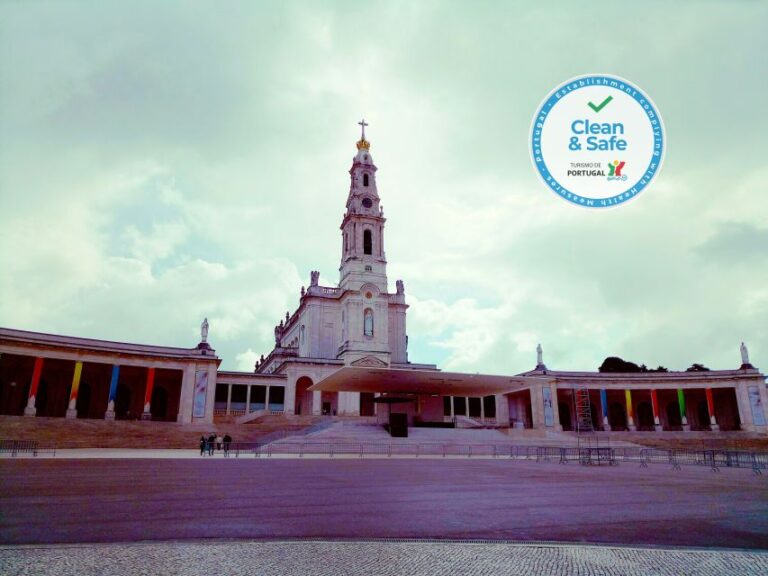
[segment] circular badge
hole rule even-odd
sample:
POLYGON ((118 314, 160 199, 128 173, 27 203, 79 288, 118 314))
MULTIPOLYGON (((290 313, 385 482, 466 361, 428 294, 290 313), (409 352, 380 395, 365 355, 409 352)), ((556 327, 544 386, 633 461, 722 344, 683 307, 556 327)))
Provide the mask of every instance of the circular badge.
POLYGON ((546 185, 559 196, 576 205, 592 208, 604 208, 619 205, 635 197, 648 187, 659 172, 666 149, 663 123, 658 110, 646 93, 627 80, 614 76, 598 74, 590 74, 571 79, 552 90, 544 100, 533 118, 530 142, 532 163, 546 185))

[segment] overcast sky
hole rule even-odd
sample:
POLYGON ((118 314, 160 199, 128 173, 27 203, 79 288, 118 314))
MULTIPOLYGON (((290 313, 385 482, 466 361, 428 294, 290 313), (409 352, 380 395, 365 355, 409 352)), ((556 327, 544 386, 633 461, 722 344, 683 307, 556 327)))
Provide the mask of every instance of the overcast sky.
POLYGON ((112 340, 190 347, 198 343, 202 317, 210 318, 210 339, 228 369, 252 370, 254 359, 272 349, 274 325, 295 306, 313 268, 321 271, 321 285, 336 285, 341 251, 341 224, 360 117, 365 116, 387 221, 385 235, 390 291, 398 278, 405 280, 411 361, 437 363, 444 369, 507 374, 532 369, 538 341, 551 369, 595 370, 609 354, 652 366, 684 369, 694 362, 721 369, 739 367, 739 342, 746 341, 754 364, 768 370, 768 46, 768 2, 601 3, 411 2, 7 2, 0 4, 0 326, 112 340), (652 97, 665 120, 668 149, 662 172, 652 187, 631 203, 608 211, 588 211, 563 202, 539 182, 528 157, 528 132, 535 109, 550 90, 569 77, 596 71, 629 78, 652 97))

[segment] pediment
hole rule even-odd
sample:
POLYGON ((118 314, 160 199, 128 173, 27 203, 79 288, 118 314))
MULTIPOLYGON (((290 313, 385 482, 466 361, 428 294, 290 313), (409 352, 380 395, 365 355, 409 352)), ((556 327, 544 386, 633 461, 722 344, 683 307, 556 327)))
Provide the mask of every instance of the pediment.
POLYGON ((372 356, 367 356, 351 363, 352 366, 363 367, 368 367, 387 368, 388 364, 376 357, 372 356))

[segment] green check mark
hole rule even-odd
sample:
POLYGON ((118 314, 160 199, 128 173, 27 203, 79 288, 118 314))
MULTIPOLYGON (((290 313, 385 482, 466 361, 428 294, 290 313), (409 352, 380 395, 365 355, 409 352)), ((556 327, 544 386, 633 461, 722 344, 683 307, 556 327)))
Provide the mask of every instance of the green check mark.
POLYGON ((588 106, 593 109, 596 113, 598 113, 613 99, 612 96, 609 96, 598 105, 593 104, 592 102, 588 102, 588 106))

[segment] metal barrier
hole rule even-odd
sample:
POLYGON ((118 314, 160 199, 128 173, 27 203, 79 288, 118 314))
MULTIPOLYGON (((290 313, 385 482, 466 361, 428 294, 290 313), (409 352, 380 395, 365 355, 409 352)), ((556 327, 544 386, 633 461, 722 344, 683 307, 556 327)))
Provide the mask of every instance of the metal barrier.
POLYGON ((31 455, 36 457, 40 453, 51 453, 55 455, 55 446, 51 447, 41 447, 38 441, 32 440, 16 440, 0 439, 0 454, 9 454, 14 457, 18 455, 31 455))
POLYGON ((722 467, 733 468, 751 468, 757 475, 768 469, 768 453, 727 450, 679 450, 633 447, 588 447, 528 446, 489 444, 396 443, 292 441, 232 443, 228 455, 236 457, 308 456, 383 457, 433 457, 485 458, 523 460, 534 460, 538 462, 556 462, 562 464, 577 462, 583 465, 617 465, 621 463, 633 463, 646 468, 651 464, 666 464, 677 470, 684 466, 704 466, 718 472, 722 467))

